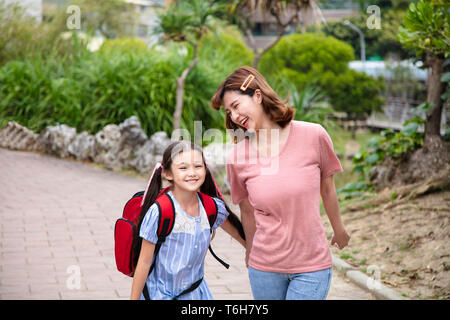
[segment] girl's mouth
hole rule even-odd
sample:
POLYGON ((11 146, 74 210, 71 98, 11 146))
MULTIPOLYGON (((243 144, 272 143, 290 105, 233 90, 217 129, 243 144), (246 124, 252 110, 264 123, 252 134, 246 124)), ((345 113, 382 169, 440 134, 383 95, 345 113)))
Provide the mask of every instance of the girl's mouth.
POLYGON ((190 184, 194 184, 198 182, 199 179, 187 179, 189 180, 185 180, 186 182, 190 184))

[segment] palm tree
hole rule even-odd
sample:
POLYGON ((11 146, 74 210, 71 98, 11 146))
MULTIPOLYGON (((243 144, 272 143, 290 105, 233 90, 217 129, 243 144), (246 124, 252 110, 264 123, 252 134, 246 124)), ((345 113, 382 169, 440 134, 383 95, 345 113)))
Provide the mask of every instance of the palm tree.
POLYGON ((184 88, 186 79, 190 71, 195 67, 198 62, 198 47, 202 38, 212 27, 211 18, 221 10, 221 6, 206 0, 186 0, 171 3, 167 10, 158 14, 160 23, 155 32, 162 34, 165 41, 172 41, 189 44, 193 49, 193 54, 192 59, 189 65, 176 80, 177 85, 176 104, 175 110, 173 114, 173 130, 179 129, 181 124, 184 96, 184 88))

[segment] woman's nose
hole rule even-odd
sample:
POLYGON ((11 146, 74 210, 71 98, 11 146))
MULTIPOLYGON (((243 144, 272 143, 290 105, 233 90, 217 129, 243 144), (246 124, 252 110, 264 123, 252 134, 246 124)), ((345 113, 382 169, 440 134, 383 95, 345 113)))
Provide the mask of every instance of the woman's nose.
POLYGON ((237 112, 233 111, 231 111, 231 119, 234 123, 238 123, 237 118, 238 120, 239 114, 238 116, 237 112))

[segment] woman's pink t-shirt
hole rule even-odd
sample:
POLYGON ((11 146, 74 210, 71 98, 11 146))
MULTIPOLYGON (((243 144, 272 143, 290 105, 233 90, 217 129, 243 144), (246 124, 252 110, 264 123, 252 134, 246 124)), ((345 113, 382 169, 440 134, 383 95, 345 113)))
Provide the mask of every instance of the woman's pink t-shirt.
POLYGON ((289 273, 301 273, 322 270, 332 266, 330 250, 320 215, 320 180, 343 170, 341 164, 334 151, 332 142, 326 130, 319 124, 292 120, 288 139, 281 151, 274 157, 258 158, 256 150, 250 145, 248 139, 241 140, 227 156, 227 177, 230 184, 232 201, 236 204, 248 197, 250 203, 254 208, 256 230, 249 259, 249 266, 262 271, 289 273))

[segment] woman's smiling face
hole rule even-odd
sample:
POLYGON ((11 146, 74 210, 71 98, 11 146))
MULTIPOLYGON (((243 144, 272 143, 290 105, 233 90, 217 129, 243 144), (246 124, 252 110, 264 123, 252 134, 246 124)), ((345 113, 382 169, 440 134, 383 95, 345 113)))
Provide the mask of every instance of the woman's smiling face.
POLYGON ((262 98, 260 90, 256 90, 253 96, 242 94, 237 91, 226 91, 223 97, 223 104, 226 112, 229 116, 233 123, 250 131, 256 131, 261 127, 261 123, 263 116, 263 110, 261 104, 262 98))

